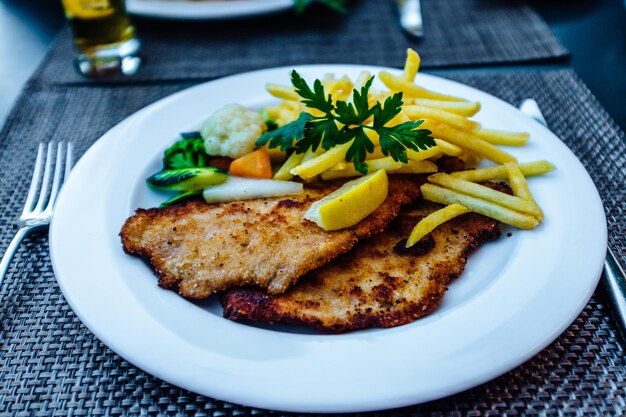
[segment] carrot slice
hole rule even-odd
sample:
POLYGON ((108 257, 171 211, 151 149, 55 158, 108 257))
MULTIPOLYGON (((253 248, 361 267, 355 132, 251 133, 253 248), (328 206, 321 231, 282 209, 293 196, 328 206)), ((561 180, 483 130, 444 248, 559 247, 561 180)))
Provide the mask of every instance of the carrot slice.
POLYGON ((251 153, 245 155, 231 162, 229 170, 232 175, 253 178, 263 178, 268 179, 272 177, 271 165, 269 155, 265 149, 259 149, 251 153))

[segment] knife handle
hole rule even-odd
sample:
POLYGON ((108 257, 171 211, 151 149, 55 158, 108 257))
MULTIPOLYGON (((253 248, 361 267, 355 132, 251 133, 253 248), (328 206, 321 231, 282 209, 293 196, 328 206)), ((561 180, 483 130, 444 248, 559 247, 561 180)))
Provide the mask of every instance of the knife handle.
POLYGON ((614 253, 609 247, 607 251, 605 262, 604 272, 602 276, 602 282, 607 302, 611 304, 609 309, 614 317, 623 340, 626 340, 626 276, 614 253))
POLYGON ((421 12, 421 7, 420 0, 396 0, 400 19, 400 24, 404 30, 413 36, 419 37, 423 36, 423 22, 421 12))

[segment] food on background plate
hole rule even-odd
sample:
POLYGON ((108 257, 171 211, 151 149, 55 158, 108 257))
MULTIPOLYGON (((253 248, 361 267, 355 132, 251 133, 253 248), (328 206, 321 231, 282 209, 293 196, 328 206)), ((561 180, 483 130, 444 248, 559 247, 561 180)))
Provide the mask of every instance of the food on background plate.
POLYGON ((529 138, 526 133, 487 129, 469 118, 481 110, 479 103, 425 89, 414 82, 419 65, 419 55, 409 49, 403 75, 380 72, 379 77, 389 90, 374 90, 372 76, 364 71, 355 81, 329 74, 309 85, 297 71, 291 71, 292 86, 267 84, 268 92, 282 101, 257 111, 230 104, 210 116, 200 131, 181 134, 181 139, 165 151, 162 170, 147 179, 153 188, 178 192, 157 209, 140 209, 124 223, 121 234, 125 252, 146 259, 159 277, 159 285, 179 292, 184 297, 199 299, 221 292, 227 318, 306 324, 327 331, 343 331, 366 327, 399 325, 420 318, 438 305, 449 281, 461 274, 469 252, 497 236, 499 222, 525 229, 536 227, 544 217, 530 190, 525 176, 546 174, 555 168, 547 161, 521 162, 498 146, 524 146, 529 138), (491 180, 506 180, 511 188, 494 185, 491 180), (418 206, 410 206, 421 194, 418 206), (385 228, 399 215, 392 228, 385 228))

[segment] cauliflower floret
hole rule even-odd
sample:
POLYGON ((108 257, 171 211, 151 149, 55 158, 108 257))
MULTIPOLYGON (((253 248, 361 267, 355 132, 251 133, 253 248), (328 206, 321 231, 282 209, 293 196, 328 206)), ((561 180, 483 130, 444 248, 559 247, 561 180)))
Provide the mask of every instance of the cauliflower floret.
POLYGON ((257 112, 249 110, 242 106, 237 104, 230 104, 212 114, 206 121, 201 131, 204 141, 205 150, 210 155, 214 155, 227 156, 233 158, 237 158, 253 151, 255 147, 255 142, 266 129, 264 121, 261 115, 257 112))

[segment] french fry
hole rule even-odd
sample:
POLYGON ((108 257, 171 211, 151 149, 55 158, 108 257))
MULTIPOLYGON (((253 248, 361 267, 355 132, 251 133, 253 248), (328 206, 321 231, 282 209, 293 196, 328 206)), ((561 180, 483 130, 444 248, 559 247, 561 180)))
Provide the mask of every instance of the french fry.
POLYGON ((465 117, 439 109, 416 105, 403 106, 403 111, 411 120, 424 119, 426 118, 439 121, 461 130, 472 132, 477 132, 481 127, 479 123, 470 120, 465 117))
POLYGON ((272 107, 264 108, 265 111, 268 119, 276 120, 280 117, 279 110, 279 106, 275 106, 277 107, 272 107))
POLYGON ((511 163, 506 163, 504 166, 507 172, 509 182, 513 191, 514 195, 534 206, 538 212, 537 216, 541 221, 543 218, 543 213, 534 199, 528 185, 525 177, 517 164, 511 163))
POLYGON ((390 90, 403 92, 403 95, 410 98, 422 98, 446 101, 461 102, 466 102, 467 100, 457 97, 447 95, 428 90, 413 83, 406 81, 402 78, 385 71, 382 71, 378 74, 380 79, 390 90))
MULTIPOLYGON (((434 158, 443 154, 454 156, 460 155, 463 151, 462 149, 453 145, 447 143, 443 143, 442 147, 446 147, 446 152, 443 152, 439 145, 442 141, 435 139, 436 145, 425 150, 415 151, 410 149, 406 149, 408 159, 418 161, 434 158)), ((373 152, 366 154, 366 161, 369 160, 383 158, 389 155, 384 155, 380 146, 375 146, 373 152)))
POLYGON ((474 152, 468 150, 464 150, 462 154, 458 156, 464 163, 466 168, 474 168, 480 163, 482 159, 480 155, 479 155, 474 152))
POLYGON ((452 144, 440 139, 434 139, 438 149, 444 154, 450 156, 461 156, 465 151, 460 147, 452 144))
POLYGON ((460 204, 475 212, 497 220, 503 223, 508 224, 523 229, 530 229, 536 227, 540 221, 535 217, 506 208, 494 203, 441 187, 437 185, 427 183, 421 186, 422 195, 424 199, 446 205, 453 204, 460 204))
POLYGON ((294 110, 287 106, 280 106, 278 109, 278 115, 277 119, 285 123, 279 123, 279 125, 282 125, 290 122, 297 119, 299 115, 299 112, 295 112, 294 110))
POLYGON ((527 133, 508 132, 504 131, 489 129, 480 129, 474 133, 479 137, 488 142, 495 145, 512 146, 524 146, 528 140, 529 134, 527 133))
POLYGON ((421 59, 418 53, 409 47, 407 50, 407 57, 405 62, 403 75, 402 78, 405 81, 413 83, 416 75, 419 70, 421 59))
POLYGON ((455 191, 495 203, 507 208, 534 216, 541 219, 543 215, 539 207, 533 202, 495 190, 489 187, 475 183, 459 179, 444 173, 438 173, 428 177, 429 182, 446 188, 455 191))
POLYGON ((470 117, 476 114, 480 110, 481 106, 479 102, 456 102, 417 98, 406 98, 404 101, 406 105, 415 105, 438 109, 463 116, 470 117))
POLYGON ((334 101, 347 99, 352 93, 353 85, 350 79, 345 75, 339 79, 335 78, 333 74, 327 74, 322 81, 322 83, 325 89, 326 93, 331 95, 334 101))
POLYGON ((392 119, 388 122, 388 126, 393 126, 412 121, 412 120, 405 112, 401 111, 392 119))
POLYGON ((459 204, 452 204, 430 214, 418 222, 416 226, 413 229, 406 243, 406 247, 409 248, 421 240, 421 239, 440 225, 462 214, 469 212, 469 209, 459 204))
POLYGON ((432 136, 446 141, 476 153, 483 158, 501 164, 508 162, 516 162, 516 159, 511 155, 478 137, 470 133, 453 128, 446 124, 430 119, 425 119, 423 124, 419 127, 428 129, 432 132, 432 136))
POLYGON ((297 175, 306 180, 313 178, 323 172, 345 159, 346 153, 352 142, 352 141, 345 144, 338 145, 318 156, 305 160, 304 158, 301 164, 291 169, 290 172, 293 175, 297 175))
POLYGON ((293 87, 276 84, 272 83, 268 83, 266 86, 266 90, 272 95, 278 98, 288 100, 299 101, 300 99, 299 95, 295 91, 293 87))
POLYGON ((296 154, 298 153, 293 152, 290 156, 275 174, 274 173, 273 179, 277 180, 281 180, 288 181, 292 179, 294 175, 290 173, 291 169, 299 165, 304 157, 304 153, 296 154))
MULTIPOLYGON (((452 173, 451 175, 457 178, 473 182, 483 182, 491 180, 508 180, 508 174, 506 168, 502 165, 492 167, 483 168, 472 170, 460 171, 452 173)), ((544 160, 538 161, 518 164, 518 166, 523 175, 527 177, 545 174, 556 169, 554 165, 549 162, 544 160)))
POLYGON ((361 72, 360 72, 354 84, 354 89, 359 90, 362 88, 371 77, 371 73, 368 71, 363 71, 361 72))
MULTIPOLYGON (((384 157, 367 161, 368 168, 368 172, 374 172, 382 169, 391 174, 413 174, 432 173, 437 172, 437 166, 433 163, 429 161, 410 161, 406 164, 401 162, 395 161, 390 157, 384 157)), ((355 169, 353 163, 343 164, 341 163, 325 171, 320 175, 323 180, 361 176, 362 174, 355 169)))
POLYGON ((269 144, 266 144, 262 147, 265 149, 269 156, 271 162, 274 163, 279 163, 285 161, 286 157, 286 152, 280 150, 280 148, 269 148, 269 144))
POLYGON ((406 149, 408 159, 415 161, 420 161, 440 156, 443 153, 440 147, 438 145, 431 147, 424 149, 420 149, 419 151, 415 151, 410 149, 406 149))

